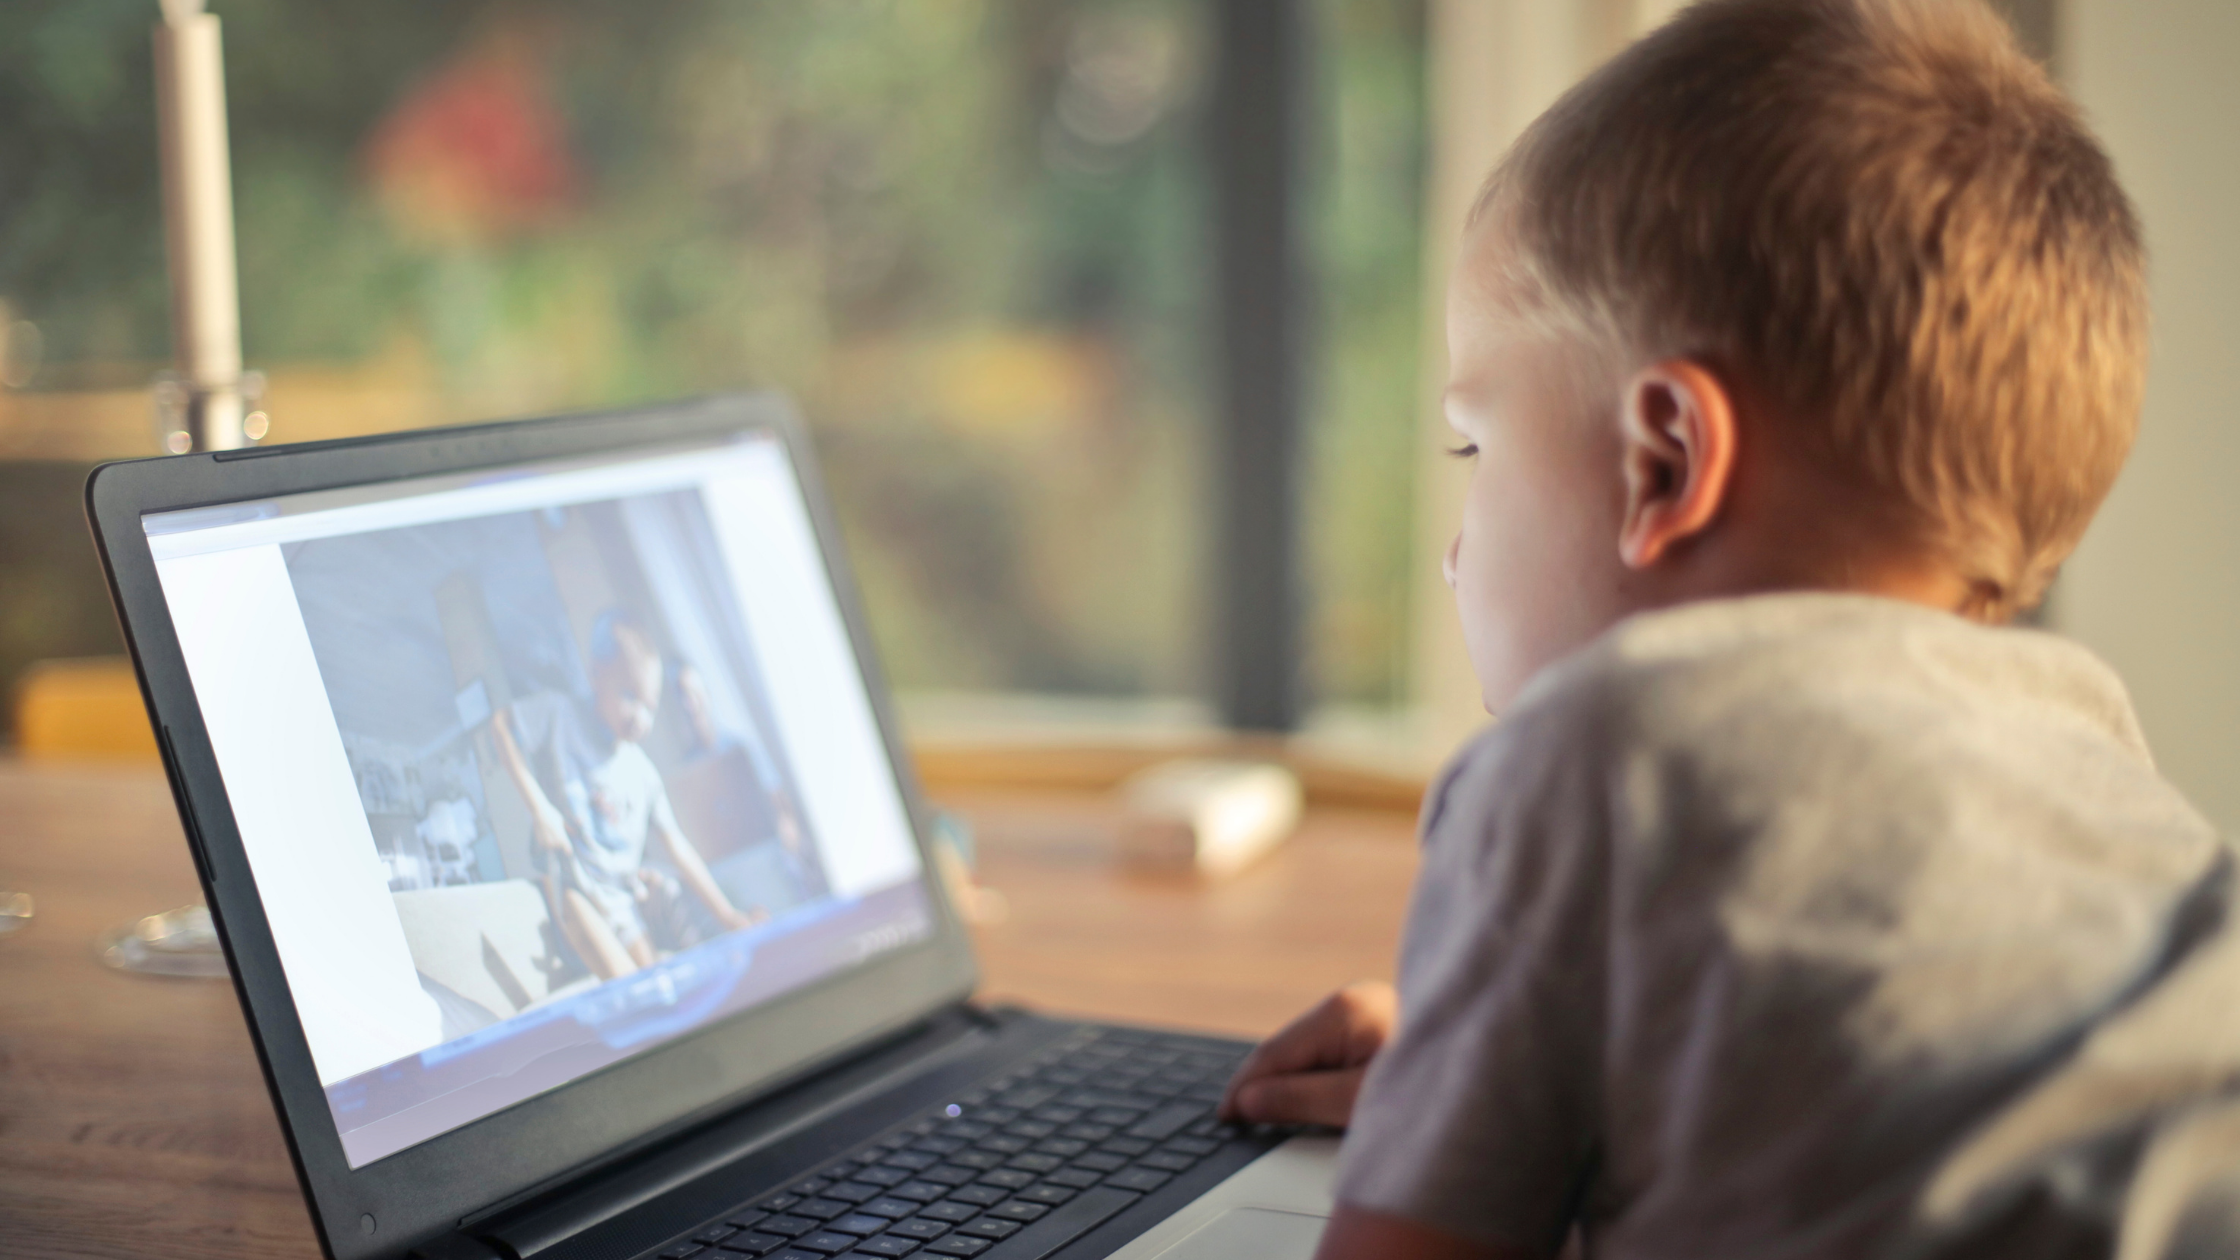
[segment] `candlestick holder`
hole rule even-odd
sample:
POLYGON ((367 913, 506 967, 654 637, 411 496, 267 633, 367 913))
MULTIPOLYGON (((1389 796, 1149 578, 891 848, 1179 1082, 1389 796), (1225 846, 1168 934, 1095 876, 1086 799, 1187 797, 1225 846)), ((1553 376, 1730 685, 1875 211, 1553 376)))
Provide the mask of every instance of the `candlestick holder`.
POLYGON ((267 382, 263 371, 247 371, 227 386, 196 388, 176 371, 158 372, 151 385, 156 436, 159 449, 174 455, 192 451, 230 449, 259 442, 269 433, 269 417, 261 405, 267 382))

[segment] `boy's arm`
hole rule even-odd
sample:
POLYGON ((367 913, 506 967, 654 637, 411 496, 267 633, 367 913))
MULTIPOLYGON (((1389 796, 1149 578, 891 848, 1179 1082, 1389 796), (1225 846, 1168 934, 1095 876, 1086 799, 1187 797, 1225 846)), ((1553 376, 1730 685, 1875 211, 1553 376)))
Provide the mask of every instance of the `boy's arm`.
POLYGON ((572 852, 566 832, 566 819, 538 784, 514 735, 510 711, 501 711, 494 715, 491 725, 503 769, 521 797, 531 817, 532 838, 539 846, 556 854, 572 852))
POLYGON ((668 807, 665 792, 650 821, 658 837, 664 845, 684 884, 710 911, 727 931, 755 925, 760 919, 733 906, 713 877, 697 849, 681 831, 668 807))
POLYGON ((1316 1252, 1316 1260, 1536 1260, 1529 1251, 1466 1240, 1401 1218, 1341 1202, 1336 1206, 1316 1252))

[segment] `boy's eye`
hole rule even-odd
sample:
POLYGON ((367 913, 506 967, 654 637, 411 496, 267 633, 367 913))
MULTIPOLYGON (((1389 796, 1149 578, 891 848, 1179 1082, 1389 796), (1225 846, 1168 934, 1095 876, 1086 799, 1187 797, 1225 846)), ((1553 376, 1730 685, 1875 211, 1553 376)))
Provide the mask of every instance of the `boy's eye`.
POLYGON ((1467 459, 1475 456, 1480 452, 1478 447, 1474 442, 1460 446, 1448 448, 1446 452, 1449 456, 1460 459, 1467 459))

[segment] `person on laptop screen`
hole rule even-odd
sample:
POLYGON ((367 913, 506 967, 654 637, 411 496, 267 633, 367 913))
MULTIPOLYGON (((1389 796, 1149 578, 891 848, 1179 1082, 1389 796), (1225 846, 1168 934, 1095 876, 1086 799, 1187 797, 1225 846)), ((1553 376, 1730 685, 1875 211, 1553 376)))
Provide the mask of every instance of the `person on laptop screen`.
POLYGON ((646 862, 655 839, 681 882, 726 931, 753 925, 761 916, 733 906, 678 823, 660 772, 639 743, 653 730, 667 676, 663 658, 645 629, 621 609, 608 609, 596 618, 589 633, 593 698, 588 706, 567 692, 543 691, 518 699, 493 722, 502 764, 530 813, 532 836, 542 856, 550 910, 573 948, 601 979, 613 979, 651 964, 656 956, 642 907, 665 882, 646 862))

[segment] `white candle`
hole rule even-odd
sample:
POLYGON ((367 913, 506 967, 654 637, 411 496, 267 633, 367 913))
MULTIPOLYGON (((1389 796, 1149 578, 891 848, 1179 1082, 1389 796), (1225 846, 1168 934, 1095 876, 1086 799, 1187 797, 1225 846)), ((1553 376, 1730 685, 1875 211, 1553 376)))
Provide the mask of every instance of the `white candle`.
POLYGON ((176 368, 199 407, 190 403, 190 431, 197 449, 229 449, 244 445, 239 312, 219 18, 202 11, 204 0, 163 0, 164 20, 155 30, 155 65, 176 368))

